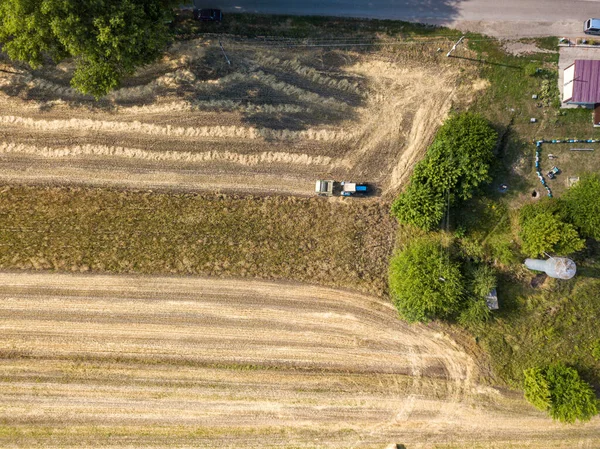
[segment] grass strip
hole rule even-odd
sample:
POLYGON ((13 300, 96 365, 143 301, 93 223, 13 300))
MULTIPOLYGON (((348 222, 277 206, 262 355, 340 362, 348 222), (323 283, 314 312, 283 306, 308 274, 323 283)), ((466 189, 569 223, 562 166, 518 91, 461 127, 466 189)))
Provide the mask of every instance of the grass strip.
POLYGON ((385 295, 387 263, 393 245, 394 225, 385 206, 369 201, 356 200, 332 202, 317 198, 264 197, 199 194, 179 194, 82 188, 6 186, 0 192, 0 268, 113 273, 176 274, 249 277, 267 279, 287 279, 330 286, 351 288, 379 295, 385 295))

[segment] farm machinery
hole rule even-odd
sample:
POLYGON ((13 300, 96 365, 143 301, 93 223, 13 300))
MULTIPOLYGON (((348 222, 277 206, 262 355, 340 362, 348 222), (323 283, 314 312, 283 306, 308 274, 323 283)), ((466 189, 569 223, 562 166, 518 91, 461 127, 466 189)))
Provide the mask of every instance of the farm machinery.
POLYGON ((369 188, 367 184, 346 181, 338 182, 331 180, 316 180, 315 192, 320 196, 342 196, 346 197, 353 196, 366 196, 369 192, 369 188))

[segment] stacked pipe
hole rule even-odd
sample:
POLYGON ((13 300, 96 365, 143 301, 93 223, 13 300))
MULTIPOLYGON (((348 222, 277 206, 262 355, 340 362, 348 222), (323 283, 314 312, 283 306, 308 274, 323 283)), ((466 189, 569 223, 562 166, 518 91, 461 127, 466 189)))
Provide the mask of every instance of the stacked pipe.
MULTIPOLYGON (((541 172, 540 165, 540 157, 541 145, 546 141, 542 140, 538 140, 540 141, 536 141, 536 152, 535 161, 536 173, 540 181, 547 191, 548 197, 552 198, 552 193, 550 188, 547 184, 541 172)), ((557 143, 555 140, 553 143, 557 143)))

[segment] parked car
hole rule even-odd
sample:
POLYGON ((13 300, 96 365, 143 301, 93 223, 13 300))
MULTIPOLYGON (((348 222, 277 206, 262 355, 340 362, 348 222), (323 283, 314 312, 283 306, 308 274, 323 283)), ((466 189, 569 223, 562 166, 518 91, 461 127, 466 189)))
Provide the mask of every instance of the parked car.
POLYGON ((223 17, 220 9, 194 9, 194 18, 195 20, 215 22, 221 22, 223 17))
POLYGON ((600 35, 600 19, 596 18, 590 18, 584 22, 584 28, 583 30, 585 34, 596 35, 600 35))

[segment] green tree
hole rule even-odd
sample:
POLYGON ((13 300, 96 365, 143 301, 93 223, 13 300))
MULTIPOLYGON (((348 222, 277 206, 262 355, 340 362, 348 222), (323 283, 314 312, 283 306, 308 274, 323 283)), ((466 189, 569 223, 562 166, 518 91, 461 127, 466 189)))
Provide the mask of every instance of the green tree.
POLYGON ((392 205, 392 213, 400 222, 414 225, 425 230, 430 230, 436 227, 440 222, 444 214, 445 206, 445 201, 443 196, 433 190, 428 184, 416 182, 411 182, 406 191, 395 200, 392 205))
POLYGON ((550 396, 550 389, 543 370, 539 368, 532 368, 524 370, 524 390, 525 398, 533 405, 540 410, 547 411, 551 407, 550 396))
POLYGON ((600 241, 600 175, 596 174, 589 174, 581 177, 580 181, 570 188, 562 197, 566 211, 570 220, 576 227, 580 229, 582 235, 593 238, 600 241))
POLYGON ((438 243, 426 238, 422 238, 411 242, 403 251, 397 253, 390 262, 389 283, 393 301, 401 316, 408 321, 413 322, 419 321, 424 322, 437 318, 446 318, 454 315, 462 308, 463 294, 463 281, 461 272, 457 263, 448 260, 447 256, 438 243))
POLYGON ((598 413, 598 402, 593 390, 589 384, 580 378, 579 373, 573 368, 568 367, 561 363, 556 363, 544 369, 532 368, 524 371, 524 386, 525 396, 528 401, 541 410, 547 411, 553 419, 568 423, 573 423, 577 420, 588 421, 598 413))
POLYGON ((153 61, 162 53, 169 38, 167 23, 172 14, 172 8, 180 3, 172 0, 3 0, 0 4, 0 44, 11 59, 29 63, 34 68, 41 66, 47 56, 56 62, 72 56, 76 61, 76 70, 71 81, 72 86, 83 93, 93 95, 97 98, 104 95, 119 85, 123 77, 132 74, 136 68, 153 61))
MULTIPOLYGON (((456 182, 454 186, 450 187, 460 199, 467 199, 472 197, 473 191, 481 185, 490 181, 489 168, 493 158, 493 152, 499 136, 487 120, 478 114, 468 112, 450 117, 439 130, 435 138, 443 143, 443 152, 433 160, 431 165, 434 169, 442 158, 447 159, 456 173, 456 182)), ((434 146, 434 151, 439 151, 434 146)))
POLYGON ((464 200, 470 198, 476 188, 490 180, 489 167, 493 157, 493 149, 497 140, 497 134, 487 121, 480 116, 472 113, 464 113, 450 117, 439 130, 434 141, 428 150, 424 159, 416 165, 408 187, 405 192, 401 193, 392 206, 392 213, 400 222, 413 224, 427 230, 431 230, 442 220, 446 206, 457 199, 464 200))
POLYGON ((559 204, 556 202, 548 201, 525 206, 521 209, 519 218, 520 224, 520 230, 519 235, 522 242, 522 249, 525 254, 532 257, 536 257, 546 252, 550 252, 562 255, 566 255, 583 249, 585 245, 585 241, 580 238, 574 226, 563 221, 559 204))

